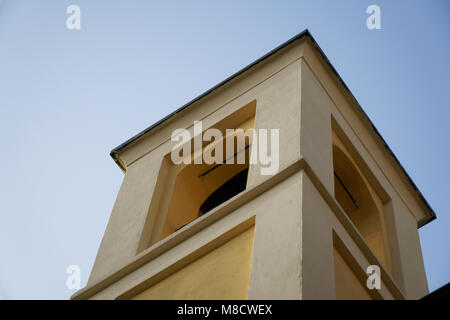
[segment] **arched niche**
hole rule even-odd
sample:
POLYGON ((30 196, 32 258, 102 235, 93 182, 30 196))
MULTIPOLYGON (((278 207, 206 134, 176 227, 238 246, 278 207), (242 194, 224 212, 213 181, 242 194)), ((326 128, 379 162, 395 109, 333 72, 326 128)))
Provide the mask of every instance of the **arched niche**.
POLYGON ((383 234, 382 218, 383 210, 381 201, 372 189, 355 164, 343 150, 336 145, 333 145, 334 190, 335 198, 347 215, 364 238, 369 246, 385 267, 387 266, 385 238, 383 234))

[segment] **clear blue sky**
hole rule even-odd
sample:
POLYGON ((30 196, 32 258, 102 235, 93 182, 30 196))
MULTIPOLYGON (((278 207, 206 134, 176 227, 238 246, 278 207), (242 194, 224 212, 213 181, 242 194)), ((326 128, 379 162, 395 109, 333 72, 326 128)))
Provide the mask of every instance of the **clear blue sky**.
POLYGON ((82 286, 86 282, 123 177, 122 173, 109 156, 110 150, 304 29, 308 28, 359 102, 438 215, 438 219, 419 230, 429 284, 431 291, 450 281, 449 147, 450 129, 450 58, 450 1, 419 1, 210 1, 102 1, 98 0, 10 1, 0 0, 0 168, 0 298, 67 298, 74 292, 65 288, 67 265, 78 264, 82 271, 82 286), (381 30, 369 31, 366 27, 366 9, 372 3, 381 7, 381 30), (81 7, 81 30, 67 30, 65 10, 72 3, 81 7))

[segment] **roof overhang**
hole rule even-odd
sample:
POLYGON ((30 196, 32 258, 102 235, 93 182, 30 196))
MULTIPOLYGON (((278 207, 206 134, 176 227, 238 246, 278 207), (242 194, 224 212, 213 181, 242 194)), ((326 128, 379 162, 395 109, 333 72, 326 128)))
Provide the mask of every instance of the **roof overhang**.
POLYGON ((187 109, 196 102, 207 96, 217 89, 223 86, 229 82, 270 57, 282 49, 297 41, 301 40, 308 39, 318 52, 336 80, 344 89, 345 93, 349 99, 354 101, 357 108, 357 112, 360 116, 363 122, 380 142, 383 146, 386 153, 401 174, 412 192, 426 214, 426 218, 422 219, 418 222, 418 228, 430 222, 436 218, 436 214, 394 154, 358 102, 330 62, 320 47, 307 29, 306 29, 242 69, 179 108, 162 119, 150 126, 140 132, 115 148, 110 153, 111 156, 121 169, 126 173, 126 167, 120 157, 120 152, 132 144, 133 144, 160 126, 175 115, 187 109))

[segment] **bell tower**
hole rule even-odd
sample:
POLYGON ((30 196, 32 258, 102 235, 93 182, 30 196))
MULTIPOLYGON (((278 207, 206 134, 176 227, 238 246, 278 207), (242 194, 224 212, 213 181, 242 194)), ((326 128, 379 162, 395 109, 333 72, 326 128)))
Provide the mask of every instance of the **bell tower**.
POLYGON ((113 150, 110 154, 124 173, 124 178, 103 237, 87 286, 73 295, 72 299, 417 299, 427 295, 428 289, 418 232, 418 228, 434 219, 435 214, 377 131, 308 31, 304 31, 290 40, 113 150))

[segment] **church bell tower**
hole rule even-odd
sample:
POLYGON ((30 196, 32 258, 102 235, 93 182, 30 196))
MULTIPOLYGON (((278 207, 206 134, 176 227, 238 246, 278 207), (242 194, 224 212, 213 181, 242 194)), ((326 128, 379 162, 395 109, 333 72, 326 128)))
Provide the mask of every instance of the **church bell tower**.
POLYGON ((418 228, 434 219, 434 213, 308 31, 304 31, 113 150, 110 154, 125 174, 86 287, 74 294, 73 299, 417 299, 427 295, 428 289, 418 232, 418 228))

